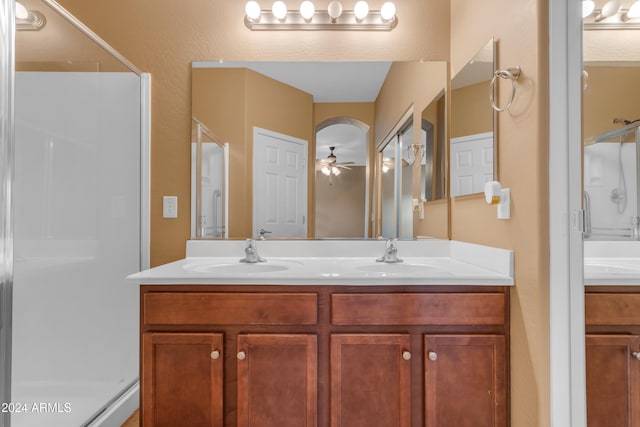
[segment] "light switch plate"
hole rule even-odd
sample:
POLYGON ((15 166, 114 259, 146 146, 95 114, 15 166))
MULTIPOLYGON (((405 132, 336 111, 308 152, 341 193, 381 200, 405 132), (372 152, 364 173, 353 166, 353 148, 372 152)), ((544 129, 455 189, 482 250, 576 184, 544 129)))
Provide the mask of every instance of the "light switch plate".
POLYGON ((178 215, 177 196, 163 196, 163 218, 177 218, 178 215))

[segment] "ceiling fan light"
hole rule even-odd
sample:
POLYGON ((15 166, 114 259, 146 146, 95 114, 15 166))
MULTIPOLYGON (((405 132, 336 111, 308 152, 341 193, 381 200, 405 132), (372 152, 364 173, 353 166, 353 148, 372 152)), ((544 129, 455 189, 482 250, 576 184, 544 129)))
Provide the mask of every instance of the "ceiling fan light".
POLYGON ((332 166, 331 172, 336 176, 340 175, 341 171, 339 170, 340 169, 334 166, 333 168, 332 166))
POLYGON ((322 166, 321 171, 324 175, 329 176, 331 173, 330 169, 325 165, 326 166, 322 166))
POLYGON ((387 173, 389 170, 390 169, 388 165, 387 164, 383 164, 382 168, 382 172, 385 173, 387 173))

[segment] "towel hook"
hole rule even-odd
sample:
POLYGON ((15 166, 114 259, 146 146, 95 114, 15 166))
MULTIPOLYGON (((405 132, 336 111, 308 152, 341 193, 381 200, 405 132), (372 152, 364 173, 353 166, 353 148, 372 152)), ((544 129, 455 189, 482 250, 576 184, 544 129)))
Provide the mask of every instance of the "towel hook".
POLYGON ((521 68, 518 66, 510 68, 503 70, 496 70, 490 84, 489 93, 489 97, 492 108, 497 112, 501 112, 505 111, 509 109, 514 99, 517 87, 517 81, 521 74, 521 68), (494 97, 495 89, 495 84, 498 77, 504 79, 511 80, 512 88, 511 95, 507 104, 504 108, 501 108, 496 105, 494 97))

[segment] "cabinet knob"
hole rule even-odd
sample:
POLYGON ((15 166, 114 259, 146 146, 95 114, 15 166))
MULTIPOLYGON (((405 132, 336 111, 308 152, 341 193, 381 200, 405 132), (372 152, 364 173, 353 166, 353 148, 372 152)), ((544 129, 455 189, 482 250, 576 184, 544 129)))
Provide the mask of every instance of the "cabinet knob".
POLYGON ((429 350, 428 355, 429 360, 434 361, 436 361, 438 357, 437 353, 429 350))
POLYGON ((633 352, 632 355, 636 360, 640 360, 640 352, 633 352))
POLYGON ((403 359, 408 361, 409 360, 411 359, 411 353, 408 351, 403 351, 402 355, 403 359))
POLYGON ((246 356, 246 353, 243 351, 241 351, 237 353, 237 359, 240 360, 245 360, 246 356))
POLYGON ((211 358, 215 360, 216 360, 220 358, 220 352, 217 350, 215 350, 211 352, 211 358))

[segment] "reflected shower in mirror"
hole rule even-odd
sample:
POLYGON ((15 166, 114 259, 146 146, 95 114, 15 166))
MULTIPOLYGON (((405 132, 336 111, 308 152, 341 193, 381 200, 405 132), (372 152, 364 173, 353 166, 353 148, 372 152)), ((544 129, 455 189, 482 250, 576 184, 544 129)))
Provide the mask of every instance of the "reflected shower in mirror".
POLYGON ((450 192, 452 197, 483 192, 484 184, 495 179, 495 172, 497 164, 495 157, 497 150, 494 129, 495 113, 491 107, 489 100, 489 86, 495 70, 495 43, 493 39, 485 44, 452 79, 451 84, 450 167, 450 192))
POLYGON ((640 132, 640 90, 637 83, 640 79, 640 54, 634 51, 615 49, 611 47, 637 45, 640 41, 640 34, 633 30, 584 31, 584 51, 583 132, 584 138, 584 189, 585 229, 584 238, 591 240, 636 240, 640 238, 638 219, 640 214, 639 197, 640 132))

